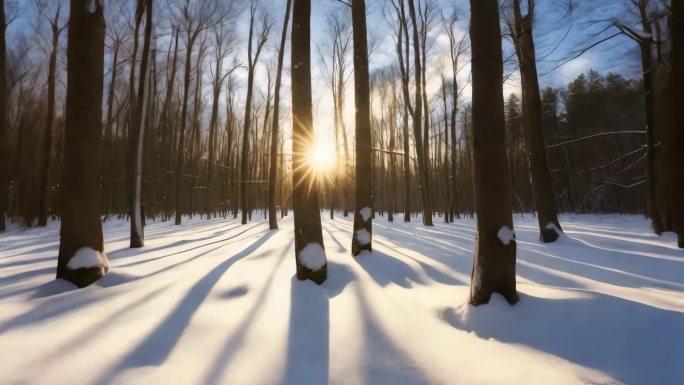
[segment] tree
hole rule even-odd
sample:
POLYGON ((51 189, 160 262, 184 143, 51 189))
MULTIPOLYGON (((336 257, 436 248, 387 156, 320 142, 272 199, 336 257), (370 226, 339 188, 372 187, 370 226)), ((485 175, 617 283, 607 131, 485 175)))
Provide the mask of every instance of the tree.
POLYGON ((257 10, 257 5, 253 0, 250 5, 250 14, 248 44, 248 65, 247 94, 245 102, 245 110, 243 132, 241 164, 241 171, 240 175, 241 181, 240 188, 242 216, 242 224, 246 224, 248 217, 248 210, 251 210, 248 204, 249 198, 247 191, 249 159, 249 153, 250 143, 249 139, 252 122, 252 107, 253 89, 255 70, 259 57, 264 46, 268 39, 269 34, 273 24, 268 20, 267 16, 262 9, 261 15, 260 28, 255 32, 255 26, 257 10), (254 40, 256 34, 256 46, 254 51, 254 40))
POLYGON ((103 87, 105 25, 101 0, 70 0, 70 18, 68 30, 67 67, 67 93, 64 153, 65 159, 62 174, 61 214, 62 214, 60 247, 58 257, 57 278, 63 278, 81 287, 87 286, 105 275, 110 268, 104 250, 99 201, 99 167, 103 87))
POLYGON ((279 131, 279 114, 280 92, 282 77, 282 70, 284 59, 284 54, 292 0, 287 0, 286 9, 278 54, 274 96, 273 115, 271 133, 271 146, 268 188, 268 207, 269 229, 278 229, 276 213, 276 184, 278 151, 279 131))
POLYGON ((549 171, 545 144, 542 126, 542 106, 537 73, 535 52, 532 28, 532 22, 534 15, 534 0, 527 0, 527 14, 523 16, 520 7, 520 0, 513 0, 515 20, 515 24, 513 29, 522 81, 523 108, 523 130, 536 210, 540 233, 540 240, 545 243, 555 241, 560 235, 561 231, 549 171))
POLYGON ((9 145, 9 136, 8 129, 9 123, 7 109, 7 99, 8 95, 7 84, 7 69, 6 60, 7 56, 6 41, 6 30, 5 9, 4 0, 0 0, 0 232, 5 231, 6 225, 6 216, 8 200, 9 178, 8 172, 9 166, 9 153, 8 149, 9 145))
POLYGON ((498 2, 494 0, 471 0, 471 24, 470 31, 472 50, 472 81, 473 85, 472 108, 473 140, 477 221, 477 230, 475 254, 473 262, 470 303, 476 305, 488 303, 493 292, 501 293, 511 305, 517 302, 515 265, 516 257, 516 244, 512 221, 511 196, 511 186, 507 166, 505 147, 505 128, 503 90, 503 66, 499 20, 498 2))
POLYGON ((372 251, 372 177, 371 170, 372 152, 370 118, 370 99, 366 21, 366 8, 364 0, 354 0, 351 4, 353 34, 355 102, 356 112, 355 116, 356 148, 356 177, 355 212, 352 243, 352 255, 356 256, 363 250, 372 251))
MULTIPOLYGON (((146 15, 144 38, 137 95, 133 104, 133 112, 131 128, 129 134, 132 138, 132 159, 130 172, 132 176, 129 202, 130 220, 130 248, 139 248, 144 246, 144 233, 142 223, 142 205, 141 201, 142 195, 143 149, 145 134, 145 126, 143 122, 143 114, 147 102, 145 92, 147 85, 147 77, 152 28, 153 0, 139 0, 136 12, 136 23, 134 39, 138 39, 137 32, 142 21, 143 11, 146 15)), ((132 68, 136 64, 134 59, 132 64, 132 68)))
MULTIPOLYGON (((423 94, 421 88, 422 81, 421 58, 421 48, 419 37, 419 32, 415 7, 414 0, 408 0, 408 7, 413 29, 414 60, 415 82, 415 105, 413 109, 413 124, 420 181, 420 188, 423 207, 423 223, 427 226, 432 226, 432 209, 430 197, 430 190, 429 163, 424 150, 424 141, 429 141, 428 137, 423 138, 421 131, 423 108, 423 103, 428 101, 423 99, 423 94)), ((403 0, 402 5, 403 9, 403 0)))
POLYGON ((678 235, 678 246, 684 249, 684 193, 684 167, 681 167, 684 163, 684 127, 684 112, 681 107, 684 103, 684 2, 675 0, 672 4, 671 13, 672 33, 671 58, 671 78, 672 106, 679 106, 672 109, 672 147, 677 151, 671 151, 671 167, 674 196, 673 203, 675 222, 674 229, 678 235))
POLYGON ((295 246, 297 278, 301 280, 309 279, 319 284, 327 279, 327 263, 324 248, 317 189, 311 189, 315 182, 313 173, 309 169, 307 154, 313 143, 313 128, 311 70, 310 34, 311 0, 294 0, 293 8, 291 62, 293 134, 292 148, 293 164, 293 200, 295 235, 295 246))

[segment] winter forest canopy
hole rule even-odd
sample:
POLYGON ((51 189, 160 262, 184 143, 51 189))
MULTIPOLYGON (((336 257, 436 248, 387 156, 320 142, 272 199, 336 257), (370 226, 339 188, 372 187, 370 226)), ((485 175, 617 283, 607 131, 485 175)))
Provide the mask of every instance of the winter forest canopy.
POLYGON ((0 243, 0 303, 7 303, 8 313, 0 316, 0 361, 11 362, 0 374, 12 383, 50 383, 20 366, 39 363, 64 382, 103 383, 201 383, 294 384, 349 383, 359 384, 562 383, 676 384, 684 378, 684 295, 684 44, 684 0, 669 0, 257 0, 0 0, 0 243), (81 354, 100 354, 106 340, 135 329, 104 357, 102 366, 75 373, 76 353, 61 368, 57 358, 33 352, 29 345, 42 341, 62 352, 84 344, 81 354), (496 358, 502 378, 481 369, 454 371, 455 363, 477 368, 469 359, 516 354, 513 364, 496 358), (111 315, 122 323, 100 329, 109 303, 127 310, 111 315), (188 338, 210 345, 209 363, 182 357, 203 354, 188 338), (270 340, 284 353, 259 357, 258 345, 270 340), (446 342, 466 346, 472 357, 452 357, 446 342), (17 355, 12 350, 29 331, 37 336, 17 355), (346 342, 368 362, 359 364, 344 352, 346 342), (56 325, 64 325, 64 336, 48 336, 56 325), (224 306, 240 316, 227 322, 224 306), (652 326, 660 329, 650 339, 643 336, 652 326))

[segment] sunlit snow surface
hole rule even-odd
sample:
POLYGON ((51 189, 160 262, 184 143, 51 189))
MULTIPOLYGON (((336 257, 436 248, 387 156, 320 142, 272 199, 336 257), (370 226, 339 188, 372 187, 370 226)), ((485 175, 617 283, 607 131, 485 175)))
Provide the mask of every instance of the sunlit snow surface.
POLYGON ((59 223, 51 223, 47 229, 20 230, 14 227, 0 237, 0 384, 278 384, 301 385, 342 384, 448 384, 684 384, 684 251, 676 249, 674 235, 654 236, 644 218, 632 216, 563 216, 560 222, 567 236, 552 244, 539 243, 536 218, 515 216, 520 302, 512 307, 496 294, 490 304, 474 308, 467 305, 475 233, 473 219, 446 225, 437 217, 434 227, 423 227, 419 218, 391 224, 377 214, 373 230, 373 252, 351 258, 352 217, 332 220, 322 219, 329 278, 322 286, 294 279, 295 265, 292 216, 280 222, 280 231, 270 231, 264 219, 242 226, 236 221, 190 219, 181 226, 147 221, 145 249, 129 249, 129 224, 117 221, 105 223, 105 250, 112 266, 109 275, 84 290, 54 279, 59 239, 59 223))

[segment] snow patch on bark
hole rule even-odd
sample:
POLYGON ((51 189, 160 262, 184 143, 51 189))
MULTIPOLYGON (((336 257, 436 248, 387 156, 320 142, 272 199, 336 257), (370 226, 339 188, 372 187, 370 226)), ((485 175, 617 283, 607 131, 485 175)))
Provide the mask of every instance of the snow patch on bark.
POLYGON ((356 232, 356 239, 360 244, 365 245, 371 243, 371 234, 365 229, 361 229, 356 232))
POLYGON ((562 234, 562 231, 553 223, 550 222, 546 224, 544 228, 547 230, 554 230, 558 235, 562 234))
POLYGON ((324 250, 319 243, 308 243, 300 252, 298 256, 299 262, 303 265, 311 270, 318 270, 323 267, 326 263, 326 259, 324 250))
POLYGON ((365 222, 367 222, 371 217, 371 210, 369 207, 365 207, 359 211, 359 213, 364 221, 365 222))
POLYGON ((481 275, 482 277, 481 267, 477 266, 474 272, 472 280, 471 289, 471 295, 473 295, 478 291, 480 290, 481 284, 481 275))
POLYGON ((68 263, 67 268, 74 270, 81 268, 96 268, 98 267, 107 269, 108 265, 106 257, 104 253, 93 249, 88 247, 78 249, 68 263))
POLYGON ((514 230, 507 226, 502 226, 497 233, 497 236, 501 242, 505 245, 509 245, 511 241, 515 239, 515 234, 514 230))

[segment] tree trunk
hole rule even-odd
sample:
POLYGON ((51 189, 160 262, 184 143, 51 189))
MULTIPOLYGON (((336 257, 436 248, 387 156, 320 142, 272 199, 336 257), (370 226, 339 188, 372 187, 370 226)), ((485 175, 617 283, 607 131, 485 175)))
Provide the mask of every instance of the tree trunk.
POLYGON ((432 226, 432 209, 430 199, 429 172, 428 161, 425 157, 423 139, 427 141, 430 138, 422 138, 422 118, 423 104, 421 88, 422 81, 421 58, 419 36, 416 18, 416 12, 413 0, 408 0, 409 11, 413 27, 414 60, 415 80, 415 105, 413 111, 413 128, 415 139, 417 159, 420 183, 420 189, 423 207, 423 223, 427 226, 432 226))
POLYGON ((57 278, 63 278, 81 287, 87 286, 99 279, 107 273, 109 266, 104 250, 98 195, 99 191, 99 168, 103 86, 105 26, 101 1, 94 2, 87 0, 71 0, 70 7, 69 36, 67 52, 67 91, 64 153, 65 157, 62 175, 61 214, 62 214, 60 247, 58 257, 57 278))
POLYGON ((356 256, 364 250, 372 251, 372 181, 371 166, 372 158, 370 112, 369 100, 370 96, 369 82, 365 0, 354 0, 351 5, 353 32, 355 98, 356 156, 356 173, 355 212, 352 242, 352 255, 356 256))
MULTIPOLYGON (((273 118, 271 136, 271 149, 270 166, 268 188, 268 194, 269 225, 270 229, 277 229, 276 204, 276 184, 278 151, 279 131, 279 114, 280 92, 282 77, 282 70, 284 59, 284 54, 292 0, 287 0, 286 11, 284 19, 280 45, 278 54, 277 71, 276 75, 274 97, 273 118)), ((279 155, 284 157, 284 154, 279 155)))
POLYGON ((529 165, 534 198, 540 232, 540 240, 545 243, 556 241, 562 232, 558 217, 554 194, 550 177, 542 124, 542 117, 541 100, 538 81, 534 43, 532 31, 533 3, 528 3, 528 14, 523 17, 520 10, 520 0, 514 0, 515 28, 514 36, 518 48, 517 50, 522 80, 523 109, 523 129, 529 165))
POLYGON ((7 55, 6 44, 6 24, 4 4, 4 0, 0 0, 0 233, 6 230, 6 213, 8 210, 9 169, 9 124, 7 108, 7 100, 8 96, 7 83, 7 72, 6 59, 7 55))
POLYGON ((505 128, 503 90, 503 69, 498 4, 497 0, 471 0, 471 24, 473 96, 472 100, 473 142, 477 223, 477 232, 475 254, 473 262, 470 303, 476 305, 488 303, 493 292, 501 293, 511 305, 517 302, 515 265, 516 257, 516 244, 512 221, 511 196, 511 181, 508 173, 505 142, 505 128))
MULTIPOLYGON (((142 185, 143 155, 145 132, 146 124, 143 124, 143 115, 146 105, 146 100, 145 89, 147 86, 147 71, 150 47, 152 27, 152 22, 153 0, 138 0, 141 14, 136 17, 136 23, 140 23, 142 19, 143 6, 146 13, 145 30, 136 103, 133 105, 134 109, 131 129, 129 134, 134 136, 133 142, 132 167, 133 183, 131 187, 129 204, 130 220, 131 225, 130 230, 130 248, 139 248, 144 246, 144 232, 142 222, 141 200, 142 196, 142 185)), ((137 39, 137 35, 133 38, 137 39)))
POLYGON ((295 235, 296 270, 298 280, 309 279, 320 285, 327 279, 327 262, 324 249, 317 188, 311 189, 315 182, 312 173, 308 172, 310 166, 306 155, 313 140, 313 128, 311 72, 310 32, 311 0, 294 0, 293 9, 291 62, 293 133, 292 155, 293 159, 293 200, 295 235))
POLYGON ((672 108, 672 141, 671 162, 674 221, 674 230, 678 235, 678 246, 684 249, 684 166, 684 150, 684 110, 680 107, 684 105, 684 1, 672 1, 672 19, 671 69, 671 81, 670 88, 672 92, 672 106, 679 106, 679 108, 672 108))

